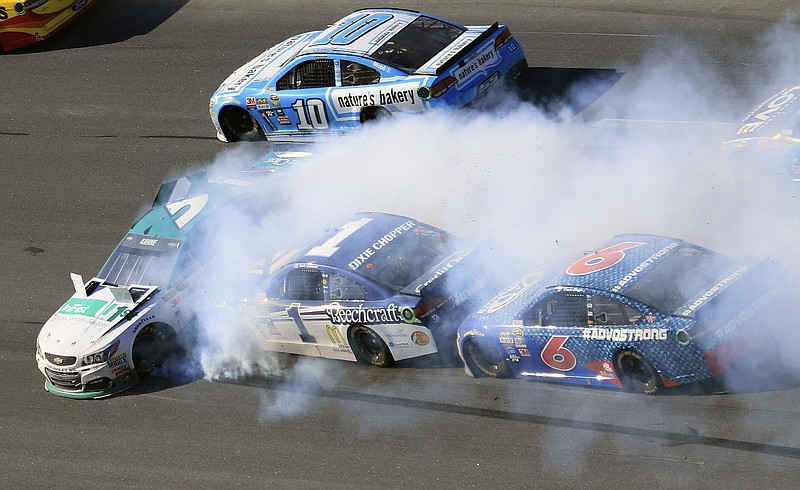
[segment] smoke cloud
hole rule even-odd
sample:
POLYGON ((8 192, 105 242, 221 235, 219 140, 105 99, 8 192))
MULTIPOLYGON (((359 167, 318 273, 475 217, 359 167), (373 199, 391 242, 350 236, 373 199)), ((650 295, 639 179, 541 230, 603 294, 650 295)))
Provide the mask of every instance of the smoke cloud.
MULTIPOLYGON (((753 59, 771 59, 771 78, 765 83, 731 87, 703 55, 680 43, 654 51, 581 115, 570 114, 570 102, 601 92, 594 86, 574 87, 561 110, 542 110, 510 93, 496 93, 480 110, 445 112, 423 117, 399 116, 374 124, 359 132, 310 147, 312 159, 278 174, 261 191, 256 204, 222 217, 205 236, 208 253, 202 299, 196 304, 201 330, 194 350, 205 377, 212 379, 260 374, 281 375, 287 367, 253 345, 251 334, 229 311, 218 316, 202 314, 213 298, 228 298, 243 280, 231 271, 246 270, 255 256, 268 259, 279 249, 297 247, 358 211, 378 211, 407 215, 476 241, 491 239, 510 249, 510 257, 501 257, 522 274, 549 261, 580 252, 621 233, 654 233, 678 237, 727 254, 760 257, 771 256, 783 262, 796 277, 800 267, 793 244, 799 235, 796 189, 781 185, 767 189, 744 182, 725 165, 719 145, 749 110, 784 84, 800 82, 800 30, 790 19, 764 34, 752 49, 753 59), (730 100, 728 94, 741 94, 742 99, 730 100)), ((221 174, 239 164, 255 161, 265 147, 248 144, 223 149, 208 171, 221 174)), ((264 417, 290 416, 303 408, 302 402, 265 397, 264 417)), ((299 362, 293 372, 309 380, 320 379, 311 363, 299 362)))

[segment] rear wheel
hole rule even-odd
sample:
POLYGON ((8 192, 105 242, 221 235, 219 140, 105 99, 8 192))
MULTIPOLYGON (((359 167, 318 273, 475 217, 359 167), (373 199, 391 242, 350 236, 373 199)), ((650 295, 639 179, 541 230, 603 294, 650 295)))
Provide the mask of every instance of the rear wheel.
POLYGON ((163 323, 153 323, 145 326, 139 331, 134 341, 132 352, 134 366, 137 372, 141 376, 149 375, 158 368, 162 366, 166 359, 173 355, 177 355, 180 349, 177 341, 175 332, 170 326, 163 323))
POLYGON ((388 347, 377 333, 365 326, 361 325, 356 325, 351 327, 348 333, 348 339, 351 347, 357 359, 360 363, 373 365, 379 367, 390 367, 394 364, 394 360, 388 347))
POLYGON ((484 377, 507 378, 513 377, 513 373, 502 350, 499 345, 485 339, 480 339, 472 338, 465 341, 462 347, 462 351, 465 363, 469 368, 475 377, 484 377))
POLYGON ((220 110, 219 117, 220 126, 228 142, 249 141, 255 141, 264 140, 265 136, 260 127, 253 117, 245 110, 238 107, 228 106, 220 110))
POLYGON ((650 394, 655 394, 662 390, 663 387, 660 376, 657 371, 645 357, 637 352, 632 350, 622 350, 617 353, 615 357, 615 365, 618 376, 623 386, 626 391, 650 394))

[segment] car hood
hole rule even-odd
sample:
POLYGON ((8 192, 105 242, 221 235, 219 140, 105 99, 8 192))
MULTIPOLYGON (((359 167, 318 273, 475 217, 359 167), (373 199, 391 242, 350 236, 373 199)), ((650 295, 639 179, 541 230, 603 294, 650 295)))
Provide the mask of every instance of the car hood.
POLYGON ((44 325, 38 337, 40 347, 44 352, 61 355, 78 356, 106 346, 99 342, 101 338, 118 326, 131 320, 136 316, 152 308, 154 302, 150 301, 157 288, 153 286, 141 286, 121 287, 103 283, 98 283, 93 280, 86 285, 93 286, 93 291, 88 295, 83 291, 78 291, 51 316, 44 325))

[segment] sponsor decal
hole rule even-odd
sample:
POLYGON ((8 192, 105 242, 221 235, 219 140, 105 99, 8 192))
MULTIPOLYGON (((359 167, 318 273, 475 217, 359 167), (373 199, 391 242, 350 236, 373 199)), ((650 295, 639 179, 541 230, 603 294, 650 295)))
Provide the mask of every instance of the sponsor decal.
POLYGON ((543 275, 545 271, 540 271, 529 275, 515 282, 505 290, 496 296, 486 305, 480 309, 477 313, 482 313, 491 314, 501 309, 514 301, 532 287, 543 275))
POLYGON ((368 43, 374 45, 380 45, 386 39, 395 32, 409 23, 405 21, 399 20, 393 23, 385 28, 386 29, 368 43))
POLYGON ((526 348, 528 347, 522 348, 518 347, 519 354, 522 356, 529 357, 531 356, 530 351, 526 348))
POLYGON ((794 86, 783 91, 767 103, 765 110, 751 116, 747 119, 756 119, 756 121, 747 123, 742 126, 738 129, 737 134, 744 134, 751 133, 757 130, 773 117, 778 114, 799 95, 800 90, 800 86, 794 86))
POLYGON ((256 107, 256 101, 255 97, 246 97, 245 100, 246 108, 249 109, 255 109, 256 107))
POLYGON ((771 302, 780 296, 782 290, 779 286, 775 286, 761 296, 749 306, 719 328, 715 332, 718 339, 722 339, 728 336, 736 330, 739 326, 752 318, 757 312, 765 307, 771 302))
POLYGON ((346 346, 347 344, 346 340, 339 327, 332 325, 326 325, 326 331, 329 338, 332 343, 337 344, 341 346, 346 346))
POLYGON ((660 250, 655 253, 636 267, 622 278, 611 290, 614 292, 618 292, 622 290, 632 281, 636 279, 638 275, 644 271, 659 259, 666 255, 672 250, 679 246, 677 242, 672 242, 660 250))
POLYGON ((156 318, 155 315, 149 315, 149 316, 142 318, 135 323, 132 329, 132 333, 136 333, 140 327, 144 324, 153 320, 156 318))
POLYGON ((459 84, 466 82, 485 70, 490 66, 499 62, 499 58, 495 53, 493 46, 489 45, 486 49, 476 55, 472 60, 468 61, 466 65, 452 72, 453 76, 457 79, 459 84))
POLYGON ((429 344, 430 340, 429 336, 425 332, 419 331, 414 331, 411 336, 411 341, 416 344, 420 346, 426 346, 429 344))
POLYGON ((256 101, 256 105, 257 109, 262 110, 267 109, 269 108, 269 104, 267 99, 265 98, 257 98, 256 101))
POLYGON ((113 301, 107 301, 89 298, 70 298, 57 312, 57 314, 69 315, 73 315, 81 317, 88 317, 107 322, 115 321, 118 317, 122 317, 130 311, 127 306, 120 305, 113 301))
POLYGON ((158 239, 154 238, 142 238, 139 243, 139 245, 147 246, 150 247, 154 247, 158 243, 158 239))
POLYGON ((397 304, 391 303, 384 308, 364 308, 362 304, 357 307, 344 307, 337 303, 333 303, 325 308, 325 312, 334 325, 367 324, 377 324, 406 323, 397 304))
POLYGON ((461 40, 459 43, 452 48, 443 56, 432 65, 432 68, 436 69, 440 67, 446 63, 450 59, 463 49, 474 40, 476 36, 471 36, 461 40))
POLYGON ((280 101, 280 96, 274 93, 269 96, 270 101, 277 103, 280 101))
POLYGON ((0 6, 0 21, 8 19, 8 14, 5 6, 0 6))
POLYGON ((409 220, 390 231, 376 241, 369 247, 361 253, 353 260, 349 262, 348 267, 352 270, 356 270, 379 250, 407 231, 411 230, 416 224, 415 222, 409 220))
POLYGON ((84 7, 88 2, 88 0, 77 0, 72 4, 72 9, 73 11, 77 11, 84 7))
POLYGON ((404 83, 382 88, 375 86, 332 91, 329 99, 334 111, 338 113, 351 113, 367 106, 387 106, 410 112, 422 112, 424 108, 417 95, 418 83, 404 83))
POLYGON ((409 347, 412 345, 408 342, 398 342, 390 341, 389 344, 390 347, 409 347))
POLYGON ((691 314, 699 308, 709 299, 726 287, 747 271, 749 267, 743 266, 722 280, 698 298, 682 311, 682 315, 687 316, 691 314))
POLYGON ((127 360, 127 353, 123 353, 108 360, 108 365, 114 375, 119 379, 129 379, 132 373, 132 372, 127 360))
POLYGON ((619 342, 656 340, 661 341, 667 340, 667 335, 668 329, 661 329, 657 328, 649 329, 608 328, 601 328, 593 327, 583 329, 582 336, 582 340, 602 340, 619 342))
POLYGON ((443 267, 439 268, 434 272, 433 276, 424 282, 415 289, 415 293, 420 293, 421 290, 443 275, 459 262, 468 255, 465 251, 460 251, 452 257, 443 267))

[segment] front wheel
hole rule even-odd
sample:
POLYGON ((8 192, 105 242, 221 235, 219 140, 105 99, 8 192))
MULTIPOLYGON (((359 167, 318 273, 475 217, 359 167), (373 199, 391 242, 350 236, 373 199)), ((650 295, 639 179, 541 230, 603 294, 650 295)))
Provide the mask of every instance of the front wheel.
POLYGON ((138 333, 134 341, 132 352, 134 366, 137 372, 141 376, 145 376, 150 374, 163 365, 167 358, 178 354, 179 348, 174 330, 168 325, 161 323, 152 323, 143 327, 138 333))
POLYGON ((218 116, 221 128, 228 142, 251 141, 258 141, 266 139, 260 127, 251 114, 242 108, 232 106, 228 106, 221 109, 218 116))
POLYGON ((363 364, 369 364, 379 367, 390 367, 394 364, 394 360, 388 347, 376 332, 363 325, 354 325, 348 332, 348 339, 351 347, 358 361, 363 364))
POLYGON ((462 351, 465 363, 469 368, 475 377, 513 378, 513 373, 500 346, 487 340, 478 340, 473 338, 465 341, 462 347, 462 351))
POLYGON ((615 365, 618 376, 623 386, 626 391, 648 394, 655 394, 662 390, 663 387, 659 373, 645 357, 637 352, 632 350, 620 350, 615 357, 615 365))

